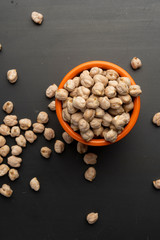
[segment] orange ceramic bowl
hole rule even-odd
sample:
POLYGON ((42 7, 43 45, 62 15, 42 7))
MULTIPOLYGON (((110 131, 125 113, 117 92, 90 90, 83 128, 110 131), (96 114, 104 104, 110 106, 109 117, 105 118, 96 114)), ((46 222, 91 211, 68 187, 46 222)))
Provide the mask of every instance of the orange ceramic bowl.
MULTIPOLYGON (((71 70, 63 79, 59 85, 59 89, 63 88, 64 85, 68 79, 71 79, 78 75, 83 71, 89 69, 93 67, 99 67, 103 69, 112 69, 118 72, 121 77, 127 77, 131 80, 131 84, 135 86, 135 83, 131 76, 122 68, 112 63, 104 61, 90 61, 79 65, 71 70)), ((84 141, 80 134, 77 134, 79 133, 73 131, 69 124, 63 120, 62 115, 62 106, 61 101, 60 101, 56 99, 56 113, 59 121, 64 130, 74 139, 84 144, 94 146, 103 146, 113 144, 107 141, 106 142, 103 138, 101 139, 92 139, 92 140, 88 142, 84 141)), ((116 142, 120 140, 126 136, 131 130, 134 126, 138 118, 140 110, 140 97, 136 97, 134 100, 134 108, 131 115, 130 121, 126 126, 123 131, 119 134, 117 139, 116 142)))

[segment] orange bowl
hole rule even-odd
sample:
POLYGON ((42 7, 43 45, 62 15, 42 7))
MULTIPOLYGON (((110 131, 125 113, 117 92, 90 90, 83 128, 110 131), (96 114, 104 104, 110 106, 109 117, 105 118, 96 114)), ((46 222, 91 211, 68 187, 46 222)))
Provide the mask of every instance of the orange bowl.
MULTIPOLYGON (((63 88, 67 80, 79 75, 82 71, 89 69, 93 67, 99 67, 103 69, 112 69, 118 72, 121 77, 127 77, 131 80, 131 84, 134 85, 136 84, 130 75, 122 68, 112 63, 104 61, 90 61, 79 65, 71 70, 63 79, 59 85, 59 89, 63 88)), ((56 99, 56 113, 59 121, 64 130, 74 139, 84 144, 94 146, 103 146, 113 144, 103 139, 92 139, 91 141, 87 142, 81 137, 81 135, 73 131, 69 124, 63 120, 62 115, 62 106, 61 101, 60 101, 56 99)), ((138 118, 140 110, 140 97, 136 97, 134 100, 134 108, 131 115, 130 121, 126 126, 122 132, 118 135, 116 142, 120 140, 126 136, 131 130, 134 126, 138 118)))

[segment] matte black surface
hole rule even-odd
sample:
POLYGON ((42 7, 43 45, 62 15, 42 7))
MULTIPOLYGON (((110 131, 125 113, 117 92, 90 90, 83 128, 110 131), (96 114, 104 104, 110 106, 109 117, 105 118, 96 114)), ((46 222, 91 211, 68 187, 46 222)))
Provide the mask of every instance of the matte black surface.
MULTIPOLYGON (((160 149, 159 145, 160 137, 160 130, 151 124, 151 119, 154 113, 160 110, 160 97, 159 93, 160 85, 160 0, 121 0, 117 1, 91 0, 0 0, 0 41, 3 46, 3 50, 0 54, 0 98, 1 106, 7 100, 12 100, 16 106, 14 112, 19 118, 28 117, 35 121, 38 112, 42 110, 49 112, 50 121, 48 125, 56 130, 56 138, 61 139, 62 130, 54 113, 50 112, 47 108, 49 101, 45 96, 45 90, 52 82, 59 84, 64 75, 75 66, 89 60, 106 60, 118 64, 130 73, 137 83, 141 85, 143 92, 141 99, 141 109, 140 116, 136 125, 130 134, 123 140, 111 146, 100 148, 88 148, 98 154, 97 177, 93 183, 86 182, 82 175, 87 168, 83 161, 83 156, 76 152, 76 143, 66 146, 65 152, 60 156, 53 152, 50 160, 42 159, 39 152, 41 147, 45 145, 53 147, 54 140, 48 143, 41 135, 33 145, 28 144, 23 153, 23 163, 20 169, 20 179, 12 183, 7 176, 0 179, 0 184, 9 183, 15 192, 9 200, 0 195, 0 240, 12 240, 100 240, 160 240, 159 226, 160 222, 160 193, 152 187, 152 180, 160 177, 160 149), (16 67, 19 77, 18 82, 14 85, 9 84, 6 78, 6 71, 16 67), (99 211, 99 221, 93 226, 89 226, 85 220, 86 214, 91 211, 99 211), (40 27, 31 22, 30 14, 35 10, 44 14, 44 22, 40 27), (133 71, 130 66, 130 59, 135 56, 140 57, 143 63, 143 67, 137 71, 133 71), (36 193, 29 188, 29 180, 35 176, 40 180, 41 186, 40 192, 36 193)), ((1 110, 0 112, 1 122, 5 115, 1 110)), ((15 141, 7 139, 10 145, 15 141)))

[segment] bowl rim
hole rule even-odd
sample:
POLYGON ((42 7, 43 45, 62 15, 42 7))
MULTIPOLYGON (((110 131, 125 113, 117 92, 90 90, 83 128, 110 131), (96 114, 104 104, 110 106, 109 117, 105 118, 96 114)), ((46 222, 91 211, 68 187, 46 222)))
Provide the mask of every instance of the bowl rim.
MULTIPOLYGON (((90 69, 93 67, 97 67, 108 70, 108 69, 112 69, 118 72, 121 77, 128 77, 131 81, 131 85, 135 85, 136 84, 132 77, 131 77, 129 73, 119 66, 115 64, 110 62, 104 61, 94 60, 96 61, 89 61, 81 64, 75 67, 66 74, 60 84, 58 88, 59 89, 63 89, 64 85, 68 79, 71 79, 79 75, 82 71, 90 69)), ((57 99, 55 100, 56 106, 56 113, 59 121, 62 127, 73 139, 86 145, 95 146, 104 146, 112 144, 114 144, 110 142, 104 140, 106 139, 93 139, 88 142, 87 142, 76 132, 70 127, 68 123, 63 120, 62 115, 62 106, 61 102, 57 99)), ((131 116, 130 121, 125 127, 123 131, 118 135, 117 139, 114 143, 119 141, 125 137, 132 129, 136 123, 139 115, 140 109, 140 98, 139 96, 134 99, 134 107, 131 116)))

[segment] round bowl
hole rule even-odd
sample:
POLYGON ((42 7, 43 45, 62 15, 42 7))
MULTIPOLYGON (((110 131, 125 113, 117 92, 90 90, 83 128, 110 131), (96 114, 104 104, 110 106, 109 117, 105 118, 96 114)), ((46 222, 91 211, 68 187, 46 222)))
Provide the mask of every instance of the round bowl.
MULTIPOLYGON (((121 77, 127 77, 131 80, 131 84, 134 85, 136 84, 130 75, 122 68, 112 63, 104 61, 90 61, 81 64, 74 68, 68 73, 66 75, 61 82, 59 86, 59 89, 63 88, 65 83, 69 79, 71 79, 78 75, 83 71, 89 69, 93 67, 99 67, 103 69, 112 69, 118 72, 121 77)), ((62 106, 61 101, 60 101, 56 99, 56 113, 59 121, 64 130, 74 139, 84 144, 94 146, 103 146, 113 144, 103 139, 93 139, 88 142, 84 141, 81 135, 76 132, 74 132, 67 122, 64 121, 62 117, 62 106)), ((130 121, 126 126, 122 132, 118 135, 116 142, 117 142, 123 138, 131 131, 135 124, 138 118, 140 110, 140 97, 136 97, 134 100, 134 108, 131 115, 130 121)))

